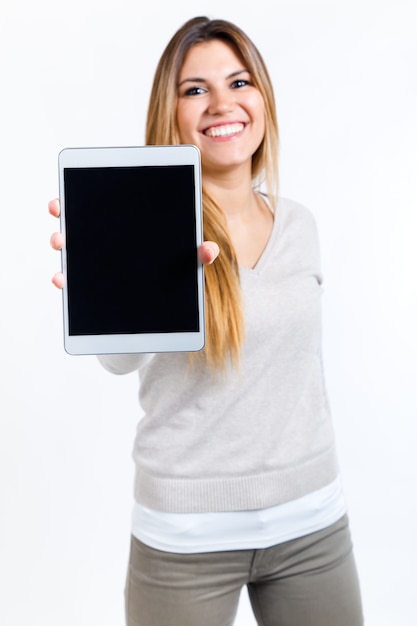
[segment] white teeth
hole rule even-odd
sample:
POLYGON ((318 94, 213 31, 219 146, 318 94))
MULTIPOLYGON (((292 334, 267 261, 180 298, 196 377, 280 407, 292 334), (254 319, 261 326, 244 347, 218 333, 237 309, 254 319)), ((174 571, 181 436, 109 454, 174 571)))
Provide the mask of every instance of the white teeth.
POLYGON ((205 133, 207 136, 214 137, 223 137, 235 134, 240 132, 244 129, 244 124, 238 123, 236 124, 227 124, 225 125, 212 127, 206 130, 205 133))

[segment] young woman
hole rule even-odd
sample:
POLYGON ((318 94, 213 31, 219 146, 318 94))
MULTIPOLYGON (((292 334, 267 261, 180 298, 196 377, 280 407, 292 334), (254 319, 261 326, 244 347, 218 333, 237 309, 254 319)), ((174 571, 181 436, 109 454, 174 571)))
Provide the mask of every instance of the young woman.
MULTIPOLYGON (((140 379, 140 402, 145 414, 139 423, 134 450, 136 473, 130 560, 126 588, 127 626, 230 626, 234 620, 242 587, 247 584, 253 611, 260 626, 359 626, 362 622, 361 602, 335 450, 335 444, 322 370, 320 297, 322 281, 316 227, 310 211, 296 203, 276 196, 278 131, 272 85, 261 56, 249 38, 233 23, 201 17, 190 20, 171 39, 158 64, 149 104, 146 144, 195 144, 202 154, 205 244, 199 250, 201 262, 206 263, 207 345, 200 354, 111 355, 98 357, 103 366, 115 375, 137 371, 140 379)), ((59 251, 63 244, 61 235, 53 234, 52 246, 59 251)), ((58 200, 50 202, 50 213, 59 216, 58 200)), ((57 273, 52 282, 62 288, 63 276, 57 273)))

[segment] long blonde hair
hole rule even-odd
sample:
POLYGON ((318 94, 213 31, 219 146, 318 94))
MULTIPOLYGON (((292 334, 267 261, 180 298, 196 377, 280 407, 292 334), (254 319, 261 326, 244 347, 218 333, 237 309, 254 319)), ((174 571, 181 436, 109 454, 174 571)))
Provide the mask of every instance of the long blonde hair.
MULTIPOLYGON (((177 120, 178 80, 185 57, 190 48, 197 44, 218 39, 230 45, 244 63, 263 98, 265 109, 265 136, 252 158, 252 177, 254 188, 264 184, 270 205, 274 207, 276 202, 278 162, 278 128, 273 87, 263 59, 254 44, 240 28, 225 20, 211 20, 206 17, 196 17, 186 22, 174 35, 163 52, 155 73, 148 109, 146 129, 146 145, 172 145, 181 143, 177 120)), ((209 365, 216 369, 224 368, 229 358, 235 364, 239 362, 240 349, 244 339, 244 320, 238 263, 222 209, 206 191, 203 183, 203 207, 204 239, 218 242, 221 252, 215 262, 205 267, 206 317, 206 346, 202 353, 209 365)))

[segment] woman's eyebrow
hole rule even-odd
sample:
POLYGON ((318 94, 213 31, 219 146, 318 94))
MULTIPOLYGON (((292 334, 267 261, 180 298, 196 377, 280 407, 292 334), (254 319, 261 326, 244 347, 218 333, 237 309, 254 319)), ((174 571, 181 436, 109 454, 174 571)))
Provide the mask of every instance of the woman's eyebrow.
MULTIPOLYGON (((189 77, 191 78, 186 78, 179 83, 178 86, 179 87, 185 83, 187 82, 200 83, 205 83, 206 79, 199 77, 189 77)), ((241 69, 231 73, 230 75, 226 76, 226 80, 228 80, 237 76, 243 73, 248 73, 250 72, 246 69, 241 69)))

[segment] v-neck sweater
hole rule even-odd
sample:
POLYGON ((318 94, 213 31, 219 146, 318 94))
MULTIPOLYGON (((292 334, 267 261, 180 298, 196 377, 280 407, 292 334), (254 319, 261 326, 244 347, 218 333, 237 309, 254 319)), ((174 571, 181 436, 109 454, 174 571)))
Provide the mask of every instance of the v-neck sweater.
POLYGON ((139 398, 144 414, 138 425, 133 454, 136 467, 135 498, 141 505, 157 510, 174 513, 195 513, 262 509, 291 501, 318 490, 336 479, 338 472, 334 435, 323 373, 322 354, 321 308, 322 280, 316 220, 307 208, 291 200, 280 198, 275 211, 273 229, 262 255, 253 269, 240 268, 246 330, 239 371, 230 366, 224 374, 213 375, 204 366, 190 366, 188 353, 166 353, 150 355, 108 355, 98 357, 104 367, 117 375, 138 370, 140 382, 139 398))

